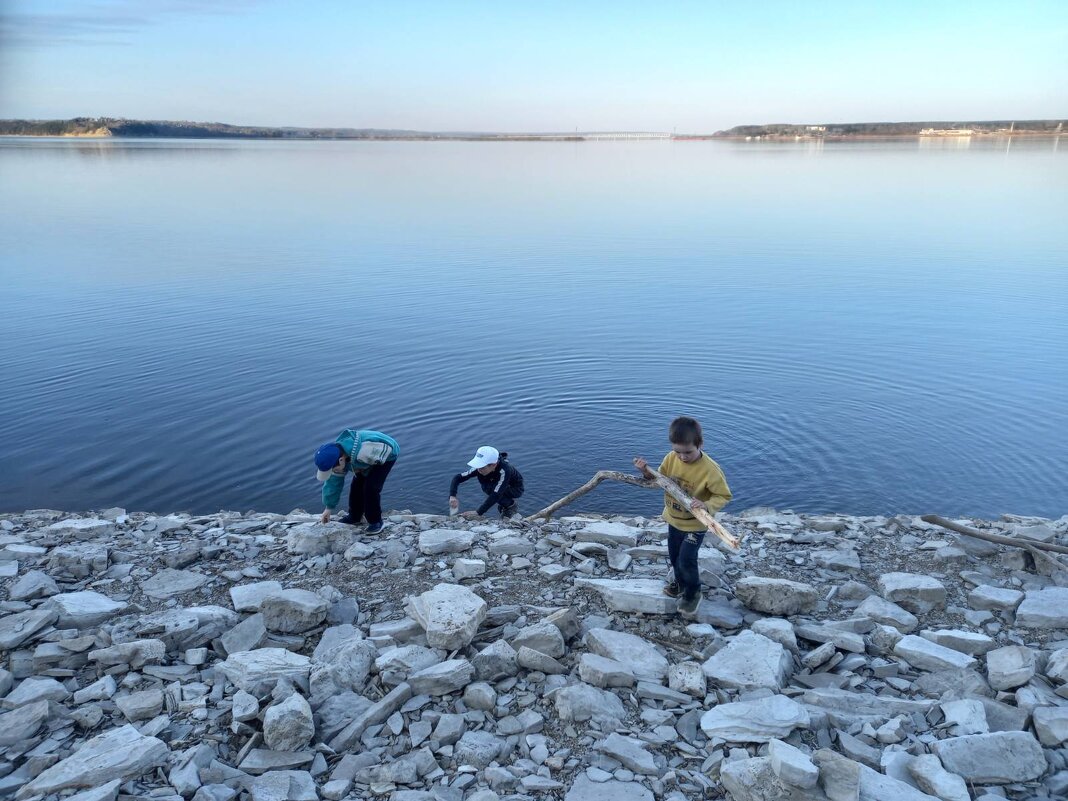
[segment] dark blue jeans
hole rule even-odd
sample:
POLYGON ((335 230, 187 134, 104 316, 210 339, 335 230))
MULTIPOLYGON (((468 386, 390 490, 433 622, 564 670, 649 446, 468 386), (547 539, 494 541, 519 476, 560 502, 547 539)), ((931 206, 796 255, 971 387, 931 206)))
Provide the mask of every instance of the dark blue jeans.
POLYGON ((354 474, 352 478, 349 495, 349 512, 355 524, 365 517, 368 525, 374 525, 382 522, 381 493, 385 480, 396 461, 392 461, 372 466, 368 470, 354 474))
POLYGON ((702 592, 698 564, 698 554, 706 532, 687 532, 679 530, 669 524, 668 531, 668 542, 669 560, 674 573, 675 580, 679 585, 684 598, 691 599, 702 592))

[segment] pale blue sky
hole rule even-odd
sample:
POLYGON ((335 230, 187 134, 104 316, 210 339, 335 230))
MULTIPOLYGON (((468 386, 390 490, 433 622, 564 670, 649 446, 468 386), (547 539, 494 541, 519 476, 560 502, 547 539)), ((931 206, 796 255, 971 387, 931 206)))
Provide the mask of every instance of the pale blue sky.
POLYGON ((426 130, 672 130, 703 133, 743 123, 1062 118, 1068 115, 1068 3, 1063 0, 832 2, 609 2, 396 0, 375 3, 320 0, 0 0, 0 117, 43 118, 98 116, 231 122, 241 124, 402 128, 426 130))

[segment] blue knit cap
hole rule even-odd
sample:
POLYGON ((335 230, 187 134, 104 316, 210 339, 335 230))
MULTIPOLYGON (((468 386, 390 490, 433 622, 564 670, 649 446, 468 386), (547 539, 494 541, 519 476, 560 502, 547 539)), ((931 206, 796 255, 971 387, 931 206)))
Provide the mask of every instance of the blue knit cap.
POLYGON ((317 480, 324 481, 328 478, 330 473, 340 460, 344 452, 340 445, 334 442, 324 444, 318 448, 314 455, 314 459, 317 469, 317 480))

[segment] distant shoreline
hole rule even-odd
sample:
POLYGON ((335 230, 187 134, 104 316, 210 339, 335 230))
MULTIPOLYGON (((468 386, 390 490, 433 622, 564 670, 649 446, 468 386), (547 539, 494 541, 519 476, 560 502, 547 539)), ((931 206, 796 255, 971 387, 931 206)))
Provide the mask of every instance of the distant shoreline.
POLYGON ((1065 132, 1065 120, 956 122, 938 121, 889 123, 885 122, 812 125, 787 124, 743 125, 712 133, 679 133, 659 131, 618 131, 530 132, 511 133, 467 131, 437 132, 395 129, 317 128, 250 126, 182 121, 149 121, 102 117, 61 120, 0 120, 0 136, 77 138, 81 139, 128 138, 222 139, 328 141, 620 141, 637 140, 692 141, 717 139, 738 140, 854 140, 884 138, 942 138, 1026 136, 1058 136, 1065 132))
POLYGON ((177 135, 121 135, 89 133, 49 134, 14 134, 0 133, 1 138, 104 140, 177 139, 196 141, 219 141, 374 142, 393 141, 424 142, 565 142, 644 141, 694 142, 699 141, 767 141, 773 142, 815 141, 836 141, 919 140, 1033 138, 1054 138, 1068 134, 1064 132, 1015 131, 953 135, 891 134, 846 134, 819 136, 787 135, 674 135, 667 137, 647 137, 639 136, 612 138, 599 136, 506 135, 462 136, 448 136, 306 137, 292 136, 283 138, 253 135, 241 136, 177 135))

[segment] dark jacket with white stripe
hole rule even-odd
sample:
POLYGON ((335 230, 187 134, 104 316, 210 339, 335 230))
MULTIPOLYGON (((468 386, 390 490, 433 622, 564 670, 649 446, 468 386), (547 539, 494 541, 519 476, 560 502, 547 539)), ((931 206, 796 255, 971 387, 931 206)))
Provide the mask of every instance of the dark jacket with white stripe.
POLYGON ((478 515, 484 515, 493 505, 498 503, 506 507, 511 506, 515 499, 519 497, 523 491, 517 478, 518 471, 502 457, 498 462, 495 470, 486 475, 479 474, 477 468, 472 468, 453 477, 450 488, 450 496, 456 496, 460 483, 465 482, 473 477, 477 478, 483 490, 488 496, 484 503, 477 509, 478 515))

